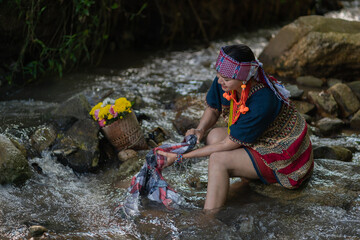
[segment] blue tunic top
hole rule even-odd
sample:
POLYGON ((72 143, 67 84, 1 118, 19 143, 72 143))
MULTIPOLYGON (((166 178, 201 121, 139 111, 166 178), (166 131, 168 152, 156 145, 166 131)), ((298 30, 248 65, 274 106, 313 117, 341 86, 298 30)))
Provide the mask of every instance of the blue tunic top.
MULTIPOLYGON (((278 99, 270 88, 266 87, 260 88, 257 90, 255 85, 250 91, 249 97, 246 102, 246 106, 250 109, 246 114, 241 114, 238 120, 230 126, 230 139, 241 144, 242 143, 252 143, 265 132, 269 125, 275 120, 281 109, 282 101, 278 99)), ((222 89, 216 76, 206 96, 206 101, 209 107, 216 109, 221 113, 224 108, 228 108, 230 105, 230 101, 226 100, 223 96, 224 91, 222 89)))

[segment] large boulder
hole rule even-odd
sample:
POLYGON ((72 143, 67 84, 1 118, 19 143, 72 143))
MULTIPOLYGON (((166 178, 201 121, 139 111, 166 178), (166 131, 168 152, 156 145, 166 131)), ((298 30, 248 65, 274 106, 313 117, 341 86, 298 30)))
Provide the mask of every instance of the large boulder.
POLYGON ((89 113, 91 109, 91 106, 88 99, 83 93, 80 93, 68 99, 52 111, 54 118, 68 118, 85 119, 89 117, 89 113))
POLYGON ((327 18, 320 16, 305 16, 299 18, 294 22, 283 27, 264 49, 259 58, 264 64, 264 69, 270 73, 282 76, 295 78, 299 76, 311 75, 318 77, 329 77, 350 80, 359 75, 360 71, 360 63, 359 59, 360 53, 360 22, 339 19, 327 18))
POLYGON ((55 144, 54 143, 53 152, 57 157, 59 161, 65 165, 69 165, 73 169, 78 172, 87 172, 97 168, 98 167, 100 154, 99 149, 99 141, 98 137, 99 129, 98 123, 89 118, 87 119, 79 120, 65 132, 61 134, 59 134, 55 144))
POLYGON ((32 173, 26 159, 19 149, 17 149, 11 141, 4 135, 0 134, 0 184, 15 183, 21 183, 25 181, 31 177, 32 173))
POLYGON ((99 132, 99 125, 90 117, 89 113, 91 109, 91 106, 88 99, 84 93, 80 93, 70 98, 56 108, 52 113, 55 125, 61 130, 57 135, 57 138, 52 148, 54 155, 56 155, 58 160, 65 165, 69 165, 73 169, 78 172, 87 172, 96 169, 99 165, 100 154, 99 145, 99 140, 98 136, 99 132))

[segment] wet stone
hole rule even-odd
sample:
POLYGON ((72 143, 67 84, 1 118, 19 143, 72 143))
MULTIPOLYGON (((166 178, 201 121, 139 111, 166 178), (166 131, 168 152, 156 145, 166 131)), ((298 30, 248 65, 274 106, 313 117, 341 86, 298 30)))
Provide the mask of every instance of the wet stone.
POLYGON ((327 90, 331 93, 338 104, 341 111, 341 115, 344 117, 347 117, 359 110, 360 106, 360 102, 352 91, 346 84, 345 84, 340 83, 336 84, 327 90))
POLYGON ((125 179, 139 172, 141 168, 144 163, 144 161, 141 161, 137 158, 132 158, 131 160, 123 162, 119 167, 117 177, 120 179, 125 179))
POLYGON ((136 151, 131 149, 125 149, 127 150, 120 151, 117 156, 118 156, 118 159, 123 162, 128 161, 135 158, 138 158, 138 155, 136 151))
POLYGON ((43 235, 44 233, 48 231, 46 227, 39 225, 34 225, 30 227, 29 228, 29 233, 31 237, 39 237, 43 235))
POLYGON ((360 130, 360 110, 358 110, 351 119, 350 122, 350 127, 357 130, 360 130))
POLYGON ((149 139, 149 140, 153 140, 157 145, 161 145, 162 142, 170 138, 169 134, 164 128, 160 127, 156 127, 150 131, 148 135, 149 139))
POLYGON ((308 94, 308 99, 313 103, 316 105, 317 109, 321 116, 326 117, 331 117, 329 116, 337 117, 338 113, 338 106, 333 96, 329 93, 325 91, 317 92, 319 91, 309 91, 308 94))
POLYGON ((318 78, 311 76, 301 76, 297 78, 296 81, 298 84, 310 87, 316 87, 320 88, 323 84, 324 82, 319 78, 318 78))
POLYGON ((302 96, 304 92, 304 90, 300 89, 299 89, 297 85, 290 84, 286 84, 285 86, 288 91, 290 91, 291 99, 300 99, 302 96))
POLYGON ((293 100, 293 102, 295 105, 297 110, 302 114, 311 114, 315 109, 315 105, 304 101, 293 100))
POLYGON ((319 147, 315 147, 313 150, 315 159, 330 159, 343 161, 348 162, 352 161, 352 153, 349 149, 339 146, 321 146, 319 147))
POLYGON ((4 135, 0 134, 0 184, 17 183, 21 184, 31 177, 32 173, 25 157, 20 150, 16 148, 9 138, 4 135))
POLYGON ((51 126, 43 126, 35 131, 35 132, 31 137, 31 143, 34 148, 40 153, 47 148, 55 141, 56 137, 56 133, 55 129, 51 126))
POLYGON ((334 119, 326 117, 316 122, 316 125, 319 129, 321 134, 322 134, 325 136, 330 136, 328 135, 339 133, 344 125, 344 123, 341 119, 335 118, 334 119))
POLYGON ((360 102, 360 81, 352 81, 354 82, 347 83, 347 84, 352 91, 357 97, 360 102))

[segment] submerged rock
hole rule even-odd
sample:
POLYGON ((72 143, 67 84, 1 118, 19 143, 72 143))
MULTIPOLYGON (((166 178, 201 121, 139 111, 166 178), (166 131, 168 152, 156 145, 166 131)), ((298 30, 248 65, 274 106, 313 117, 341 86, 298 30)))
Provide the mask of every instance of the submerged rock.
POLYGON ((22 183, 31 177, 32 173, 26 159, 19 149, 17 149, 11 141, 4 135, 0 134, 0 184, 15 183, 22 183))

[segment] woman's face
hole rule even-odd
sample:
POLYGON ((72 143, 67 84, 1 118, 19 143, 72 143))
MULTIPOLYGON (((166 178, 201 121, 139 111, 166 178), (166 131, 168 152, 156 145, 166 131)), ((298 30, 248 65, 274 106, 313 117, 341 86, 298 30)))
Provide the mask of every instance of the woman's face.
POLYGON ((237 91, 241 90, 242 81, 234 79, 224 77, 218 73, 217 72, 218 82, 222 87, 222 88, 225 92, 233 90, 237 90, 237 91))

